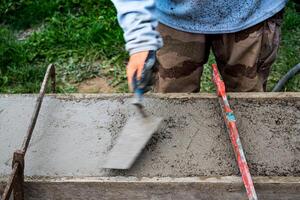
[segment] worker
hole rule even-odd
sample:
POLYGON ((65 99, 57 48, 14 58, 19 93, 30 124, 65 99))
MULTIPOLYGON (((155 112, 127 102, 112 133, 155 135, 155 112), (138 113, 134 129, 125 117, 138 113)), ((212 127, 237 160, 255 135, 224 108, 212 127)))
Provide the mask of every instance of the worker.
POLYGON ((280 26, 282 22, 283 10, 288 0, 169 0, 112 0, 117 10, 119 24, 123 28, 127 51, 129 51, 130 57, 127 67, 127 76, 129 85, 132 89, 134 77, 140 81, 143 77, 142 72, 146 61, 153 52, 156 54, 157 62, 156 66, 157 70, 154 87, 154 91, 163 93, 174 92, 198 92, 200 88, 200 82, 204 64, 207 62, 211 49, 215 57, 218 67, 226 86, 227 91, 234 92, 259 92, 266 91, 266 85, 271 66, 274 62, 277 54, 280 38, 280 26))

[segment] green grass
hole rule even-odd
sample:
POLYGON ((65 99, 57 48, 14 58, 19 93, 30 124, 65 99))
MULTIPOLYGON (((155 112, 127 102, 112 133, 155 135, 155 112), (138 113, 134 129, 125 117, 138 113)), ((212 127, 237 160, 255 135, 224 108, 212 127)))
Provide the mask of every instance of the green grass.
MULTIPOLYGON (((115 10, 110 0, 87 0, 83 1, 75 0, 17 0, 5 0, 0 2, 0 93, 25 93, 38 92, 46 67, 49 63, 53 63, 57 66, 58 92, 75 92, 77 83, 89 78, 97 76, 103 76, 110 77, 110 84, 122 92, 128 91, 125 73, 125 63, 128 56, 124 49, 122 31, 117 23, 115 10), (34 32, 23 40, 19 38, 19 34, 29 30, 34 32)), ((300 61, 300 15, 296 13, 294 4, 289 2, 283 25, 282 43, 277 60, 270 75, 268 89, 270 90, 274 85, 289 69, 300 61)), ((214 87, 211 83, 211 76, 210 67, 206 65, 201 84, 202 91, 212 91, 214 87)), ((286 86, 284 91, 300 91, 300 74, 291 80, 286 86)), ((209 64, 215 61, 211 55, 209 64)))
MULTIPOLYGON (((295 4, 290 3, 286 9, 284 21, 282 27, 282 38, 278 56, 276 61, 273 66, 271 74, 268 80, 268 90, 271 90, 281 77, 288 72, 290 68, 291 68, 300 62, 300 14, 295 11, 295 4)), ((295 91, 300 92, 300 74, 298 74, 287 83, 283 91, 295 91)))
POLYGON ((9 4, 0 6, 1 16, 0 24, 1 42, 1 47, 0 54, 3 58, 8 56, 7 59, 1 60, 0 73, 1 77, 0 82, 0 92, 8 93, 29 92, 37 92, 43 76, 46 66, 50 63, 54 63, 57 68, 57 73, 59 92, 72 92, 76 91, 75 83, 81 82, 82 80, 103 74, 107 76, 113 77, 111 85, 125 85, 125 78, 124 64, 128 54, 124 50, 124 44, 122 36, 122 32, 117 23, 115 10, 109 0, 88 0, 84 1, 68 0, 58 0, 50 1, 46 0, 32 1, 24 0, 14 4, 9 4), (16 35, 29 28, 41 30, 34 33, 23 41, 17 40, 16 35), (18 74, 23 74, 17 78, 13 78, 18 74), (32 73, 37 75, 32 77, 32 73))

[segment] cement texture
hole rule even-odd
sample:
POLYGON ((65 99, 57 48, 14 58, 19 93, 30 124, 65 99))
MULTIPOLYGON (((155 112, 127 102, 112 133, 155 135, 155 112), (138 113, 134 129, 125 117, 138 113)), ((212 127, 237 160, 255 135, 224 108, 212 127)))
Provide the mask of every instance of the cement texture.
POLYGON ((138 156, 145 147, 151 138, 154 133, 158 130, 162 121, 162 118, 152 116, 147 116, 145 117, 141 115, 136 115, 138 116, 131 117, 123 128, 118 137, 116 142, 111 150, 107 156, 105 164, 104 163, 103 168, 112 169, 129 169, 135 161, 138 156))
MULTIPOLYGON (((163 117, 164 121, 130 170, 110 170, 102 168, 108 152, 114 144, 119 133, 129 117, 136 114, 130 103, 129 95, 53 95, 45 97, 32 139, 25 160, 25 176, 48 176, 52 177, 69 176, 83 177, 92 176, 110 177, 115 176, 154 177, 223 176, 239 175, 239 172, 228 135, 225 128, 217 99, 214 95, 201 94, 195 95, 182 94, 158 95, 149 95, 145 100, 146 109, 150 114, 163 117)), ((250 95, 232 94, 230 102, 236 115, 241 139, 252 175, 257 176, 300 176, 300 94, 266 94, 255 93, 250 95)), ((13 151, 21 146, 34 106, 36 95, 0 95, 0 177, 6 177, 11 171, 11 164, 13 151)))

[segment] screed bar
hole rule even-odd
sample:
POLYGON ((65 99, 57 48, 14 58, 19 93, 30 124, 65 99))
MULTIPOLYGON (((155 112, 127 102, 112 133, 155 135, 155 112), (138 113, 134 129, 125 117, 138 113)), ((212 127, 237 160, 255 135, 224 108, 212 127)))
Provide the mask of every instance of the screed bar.
POLYGON ((218 96, 219 96, 219 100, 224 117, 224 119, 230 138, 235 154, 244 185, 246 189, 247 195, 249 200, 258 200, 257 196, 249 169, 247 163, 242 146, 239 136, 236 124, 236 120, 233 112, 230 107, 226 93, 224 81, 221 78, 216 64, 212 64, 213 72, 213 81, 216 87, 216 91, 218 96))

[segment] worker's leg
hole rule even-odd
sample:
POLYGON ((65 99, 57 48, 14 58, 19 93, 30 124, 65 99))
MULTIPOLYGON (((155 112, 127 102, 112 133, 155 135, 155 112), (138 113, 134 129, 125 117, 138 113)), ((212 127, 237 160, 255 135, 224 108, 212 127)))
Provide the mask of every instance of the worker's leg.
POLYGON ((198 92, 200 88, 200 79, 203 69, 203 64, 207 62, 209 51, 209 45, 207 44, 205 36, 201 34, 196 34, 179 31, 161 24, 158 26, 158 30, 163 37, 164 45, 157 53, 158 63, 158 73, 157 71, 155 86, 154 91, 157 92, 167 93, 174 92, 198 92))
POLYGON ((228 91, 243 92, 265 91, 266 89, 267 78, 269 74, 272 63, 275 61, 279 45, 280 35, 280 26, 282 19, 282 11, 267 20, 255 26, 236 33, 226 34, 222 34, 214 36, 212 44, 214 52, 220 72, 225 82, 228 91))

